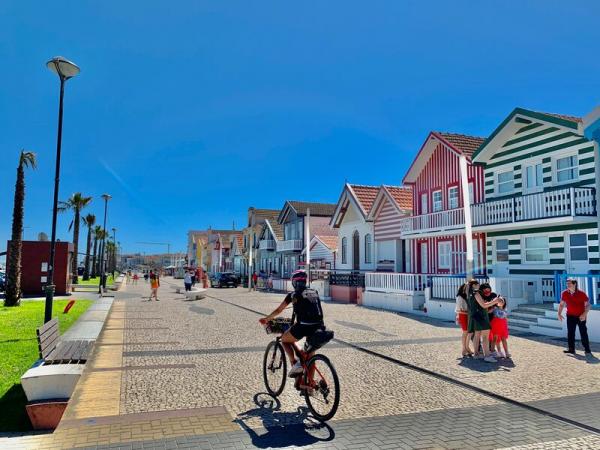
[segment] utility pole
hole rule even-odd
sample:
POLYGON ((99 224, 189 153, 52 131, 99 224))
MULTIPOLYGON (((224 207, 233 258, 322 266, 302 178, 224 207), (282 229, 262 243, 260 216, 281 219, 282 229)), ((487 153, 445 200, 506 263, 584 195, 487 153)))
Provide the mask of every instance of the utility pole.
POLYGON ((465 155, 460 155, 459 160, 460 175, 463 201, 463 205, 465 228, 466 254, 466 277, 467 283, 473 276, 473 265, 474 260, 473 253, 473 245, 472 224, 470 199, 468 185, 468 169, 466 157, 465 155))
POLYGON ((311 217, 310 212, 310 208, 307 208, 306 220, 305 229, 305 234, 306 256, 306 267, 308 279, 308 285, 310 286, 311 279, 310 264, 310 219, 311 217))

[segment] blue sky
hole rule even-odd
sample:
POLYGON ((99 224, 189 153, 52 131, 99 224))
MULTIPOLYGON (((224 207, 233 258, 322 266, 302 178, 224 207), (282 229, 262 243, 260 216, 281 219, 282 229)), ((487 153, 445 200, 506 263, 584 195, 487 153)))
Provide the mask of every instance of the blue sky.
MULTIPOLYGON (((487 136, 515 106, 582 116, 600 102, 600 59, 596 56, 600 34, 600 4, 592 1, 466 2, 348 1, 309 2, 103 1, 36 2, 4 0, 0 4, 0 90, 0 158, 0 243, 9 238, 16 163, 21 147, 37 152, 39 169, 27 172, 25 238, 34 239, 41 230, 50 233, 59 80, 44 67, 47 59, 60 54, 78 63, 83 72, 66 85, 61 199, 77 191, 96 197, 88 211, 102 216, 101 193, 110 192, 109 227, 114 227, 125 251, 159 252, 162 248, 135 244, 140 241, 171 242, 173 249, 184 250, 188 228, 243 226, 248 206, 279 208, 286 199, 335 202, 345 181, 366 184, 398 184, 430 129, 487 136)), ((67 241, 69 217, 59 218, 58 237, 67 241)))

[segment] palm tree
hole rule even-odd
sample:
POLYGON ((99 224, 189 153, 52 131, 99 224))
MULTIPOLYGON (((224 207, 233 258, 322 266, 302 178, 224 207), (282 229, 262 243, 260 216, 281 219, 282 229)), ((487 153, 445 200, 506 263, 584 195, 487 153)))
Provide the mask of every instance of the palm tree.
POLYGON ((102 228, 100 225, 96 225, 93 230, 93 234, 94 244, 93 248, 92 267, 92 278, 96 278, 99 267, 97 255, 99 242, 102 238, 102 228))
POLYGON ((24 207, 25 191, 24 168, 27 167, 36 168, 36 158, 35 153, 22 150, 20 154, 19 163, 17 170, 17 177, 15 187, 13 213, 12 232, 9 250, 9 258, 7 262, 7 283, 4 306, 14 306, 19 305, 21 293, 21 264, 22 242, 24 207))
POLYGON ((59 212, 64 212, 70 210, 74 211, 74 219, 69 228, 73 227, 73 247, 72 272, 73 284, 78 284, 78 237, 79 239, 80 214, 81 210, 87 206, 91 201, 93 197, 85 197, 79 192, 74 194, 66 201, 61 201, 58 208, 59 212))
POLYGON ((88 229, 86 248, 85 267, 83 278, 83 280, 89 280, 90 276, 90 257, 92 234, 92 228, 95 224, 96 217, 92 214, 88 214, 81 219, 83 223, 88 229))

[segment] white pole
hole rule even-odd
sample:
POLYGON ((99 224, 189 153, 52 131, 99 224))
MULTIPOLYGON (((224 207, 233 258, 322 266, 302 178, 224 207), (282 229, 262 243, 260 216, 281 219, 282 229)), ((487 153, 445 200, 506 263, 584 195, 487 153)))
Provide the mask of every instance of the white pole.
POLYGON ((252 289, 252 248, 253 229, 251 229, 249 236, 248 246, 249 248, 248 269, 248 291, 250 292, 252 289))
POLYGON ((468 282, 473 277, 473 268, 474 262, 473 245, 472 224, 469 192, 468 183, 468 169, 466 156, 462 155, 459 158, 459 163, 461 179, 461 184, 463 200, 463 206, 465 226, 466 254, 466 278, 468 282))
POLYGON ((310 208, 307 208, 305 231, 306 255, 306 268, 308 276, 308 285, 310 285, 311 278, 310 273, 310 217, 310 208))

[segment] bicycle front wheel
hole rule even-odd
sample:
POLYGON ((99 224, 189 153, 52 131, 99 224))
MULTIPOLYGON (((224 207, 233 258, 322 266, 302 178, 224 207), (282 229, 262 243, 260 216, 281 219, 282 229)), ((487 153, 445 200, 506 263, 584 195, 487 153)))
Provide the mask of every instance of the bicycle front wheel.
POLYGON ((263 376, 266 388, 269 393, 270 394, 275 397, 279 396, 285 387, 287 372, 287 363, 285 351, 281 343, 277 341, 271 341, 268 345, 264 355, 263 366, 263 376))
POLYGON ((308 407, 316 419, 323 422, 332 419, 338 408, 340 400, 340 388, 339 381, 336 370, 330 360, 324 355, 319 354, 314 356, 308 361, 306 370, 304 376, 304 386, 311 386, 304 391, 306 403, 308 407))

